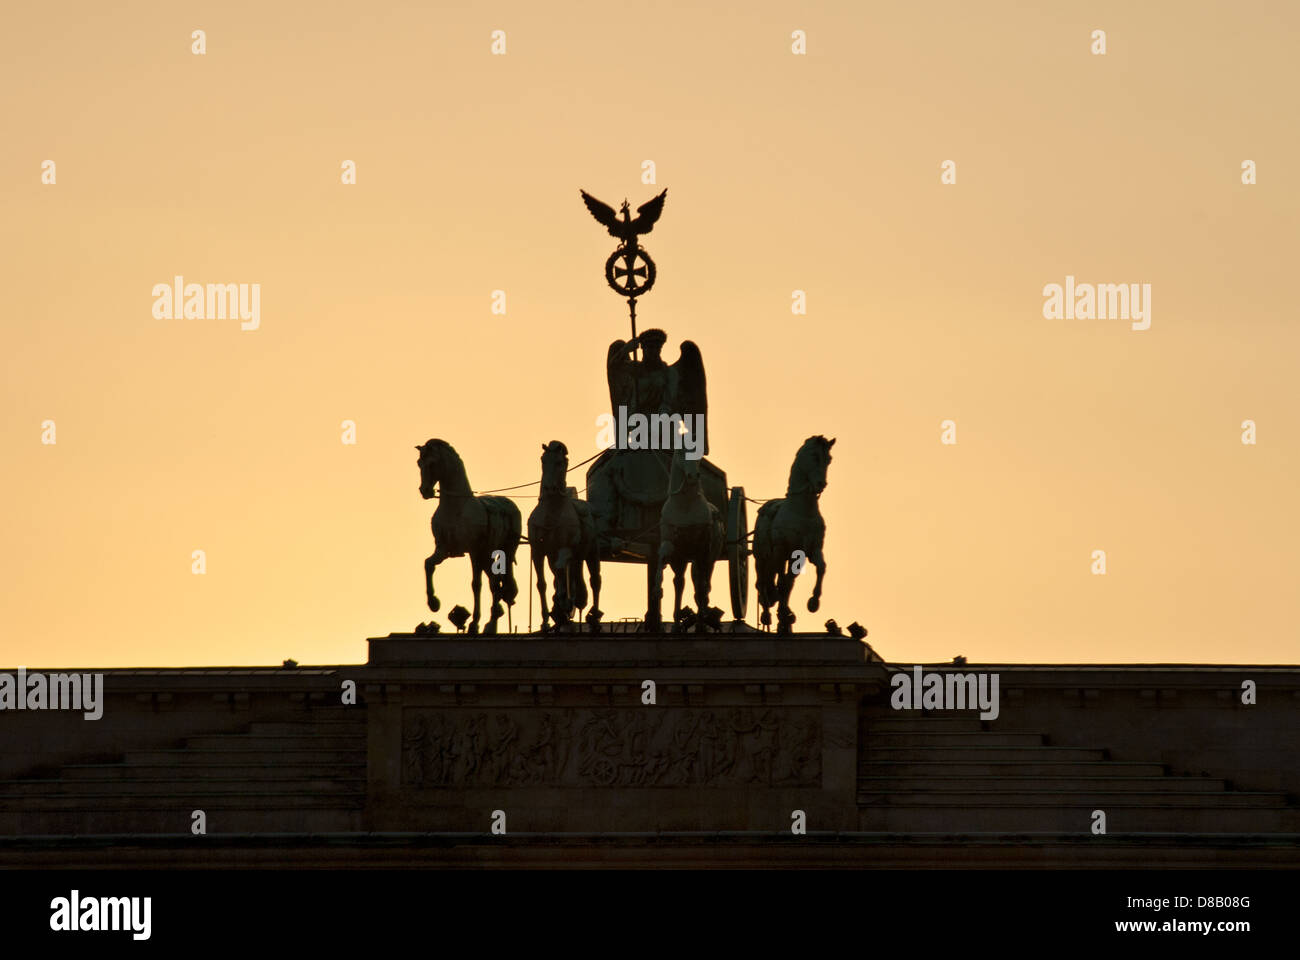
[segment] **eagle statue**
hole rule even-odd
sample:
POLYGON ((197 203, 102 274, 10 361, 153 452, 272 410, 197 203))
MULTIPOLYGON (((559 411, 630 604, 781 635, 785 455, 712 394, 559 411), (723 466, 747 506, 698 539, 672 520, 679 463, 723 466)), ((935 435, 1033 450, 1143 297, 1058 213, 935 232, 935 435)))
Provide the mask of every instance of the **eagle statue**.
POLYGON ((608 229, 609 234, 619 239, 626 244, 635 245, 637 236, 650 232, 662 213, 667 191, 666 190, 637 208, 637 216, 633 219, 630 215, 630 206, 625 198, 621 206, 621 219, 616 211, 609 205, 593 197, 584 190, 579 191, 588 210, 597 221, 608 229))

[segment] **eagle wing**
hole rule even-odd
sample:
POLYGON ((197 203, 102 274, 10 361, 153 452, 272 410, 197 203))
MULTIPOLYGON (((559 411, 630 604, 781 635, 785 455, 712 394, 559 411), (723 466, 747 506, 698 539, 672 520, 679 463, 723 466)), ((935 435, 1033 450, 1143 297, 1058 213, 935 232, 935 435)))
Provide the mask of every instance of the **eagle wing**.
POLYGON ((610 344, 607 354, 607 377, 612 414, 617 419, 619 406, 629 407, 629 414, 634 412, 635 380, 633 363, 629 355, 630 349, 625 341, 617 340, 610 344))
POLYGON ((588 210, 597 221, 608 229, 611 235, 619 236, 617 229, 620 225, 616 212, 613 208, 590 195, 584 190, 579 191, 588 210))
POLYGON ((639 234, 649 233, 661 215, 666 197, 666 189, 657 196, 637 208, 638 215, 631 223, 634 233, 639 234))

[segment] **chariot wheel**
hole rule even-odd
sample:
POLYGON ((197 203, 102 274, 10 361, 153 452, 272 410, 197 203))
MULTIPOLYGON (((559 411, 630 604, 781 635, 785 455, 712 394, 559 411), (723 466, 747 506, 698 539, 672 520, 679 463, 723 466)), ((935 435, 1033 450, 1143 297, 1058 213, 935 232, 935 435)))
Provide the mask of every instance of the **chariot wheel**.
POLYGON ((726 555, 728 563, 731 607, 735 620, 745 620, 749 590, 749 555, 747 513, 746 501, 743 487, 731 487, 727 512, 726 543, 726 555))
POLYGON ((602 757, 595 760, 592 764, 589 776, 596 784, 602 786, 611 786, 617 778, 618 769, 612 760, 602 757))

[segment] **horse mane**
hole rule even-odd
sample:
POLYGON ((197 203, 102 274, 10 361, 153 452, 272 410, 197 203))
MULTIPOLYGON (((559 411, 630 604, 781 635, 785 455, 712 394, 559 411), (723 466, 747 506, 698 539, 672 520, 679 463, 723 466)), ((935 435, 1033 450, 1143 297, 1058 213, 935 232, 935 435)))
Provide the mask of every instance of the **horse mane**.
POLYGON ((439 459, 447 463, 454 473, 458 470, 461 477, 465 479, 466 486, 469 487, 468 475, 463 460, 451 444, 444 440, 437 438, 432 438, 420 447, 423 456, 427 456, 431 452, 439 459))
POLYGON ((441 455, 448 455, 463 465, 460 456, 451 445, 447 441, 433 437, 422 446, 422 449, 434 448, 441 455))

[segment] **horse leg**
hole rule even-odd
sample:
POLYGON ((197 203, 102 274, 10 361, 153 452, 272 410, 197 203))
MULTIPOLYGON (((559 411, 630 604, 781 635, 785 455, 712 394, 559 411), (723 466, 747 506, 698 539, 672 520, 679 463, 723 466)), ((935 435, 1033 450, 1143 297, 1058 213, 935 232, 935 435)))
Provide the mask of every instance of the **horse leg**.
POLYGON ((696 562, 692 564, 692 578, 696 607, 700 618, 697 632, 707 632, 707 616, 709 609, 709 604, 713 566, 713 561, 706 562, 696 562))
POLYGON ((593 539, 588 552, 587 562, 592 598, 592 606, 587 616, 587 620, 593 625, 593 632, 598 630, 602 612, 599 608, 599 601, 601 586, 600 561, 598 549, 593 539))
POLYGON ((440 546, 436 546, 434 554, 425 559, 425 574, 427 603, 431 611, 436 613, 440 608, 440 602, 435 594, 433 584, 433 571, 447 556, 440 546))
POLYGON ((489 568, 487 579, 490 601, 488 621, 484 630, 484 636, 496 636, 498 632, 498 626, 499 620, 504 613, 504 608, 500 601, 504 591, 501 576, 495 573, 489 568))
POLYGON ((551 613, 551 619, 553 626, 556 630, 560 629, 564 619, 563 600, 564 574, 557 561, 557 556, 551 556, 548 561, 552 580, 551 613))
POLYGON ((791 627, 796 619, 789 606, 789 599, 795 579, 795 575, 783 569, 777 576, 778 608, 778 634, 789 634, 791 627))
POLYGON ((538 543, 532 546, 531 557, 535 572, 536 586, 539 595, 541 615, 540 621, 542 634, 547 634, 548 607, 547 609, 545 572, 546 560, 545 553, 538 543))
POLYGON ((679 626, 682 619, 682 598, 685 584, 686 560, 681 558, 676 558, 672 561, 674 592, 674 625, 679 626))
POLYGON ((774 589, 769 575, 770 571, 762 553, 755 552, 755 584, 757 599, 761 609, 759 620, 760 626, 771 627, 771 615, 770 611, 774 589))
POLYGON ((818 612, 826 566, 821 546, 819 545, 808 551, 808 560, 814 564, 817 574, 813 592, 807 603, 807 609, 811 612, 818 612))
POLYGON ((570 572, 569 585, 569 594, 572 599, 572 604, 578 615, 577 619, 581 619, 582 610, 588 605, 589 597, 586 583, 584 579, 582 558, 576 547, 571 554, 568 566, 570 572))
POLYGON ((474 600, 473 612, 468 631, 469 635, 477 635, 479 631, 478 627, 481 614, 481 589, 483 569, 478 559, 475 557, 471 559, 472 567, 472 585, 474 600))
POLYGON ((556 597, 554 606, 557 620, 557 624, 562 622, 567 625, 572 620, 573 602, 572 580, 573 572, 573 550, 566 546, 557 551, 553 572, 555 579, 556 597))
POLYGON ((645 622, 648 629, 659 630, 662 624, 661 614, 662 581, 665 549, 671 554, 671 542, 662 538, 658 550, 648 558, 647 569, 647 588, 648 606, 645 622))

